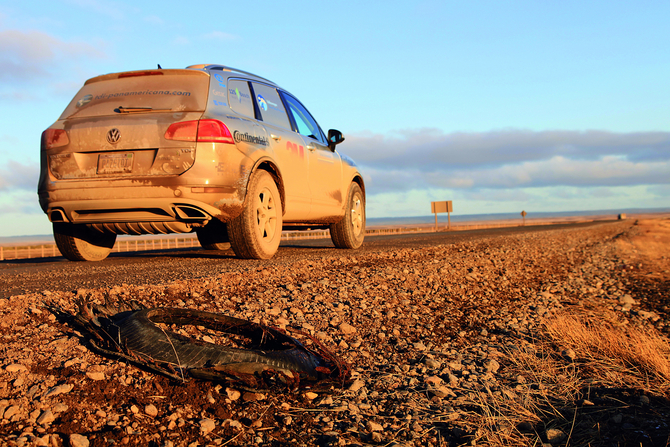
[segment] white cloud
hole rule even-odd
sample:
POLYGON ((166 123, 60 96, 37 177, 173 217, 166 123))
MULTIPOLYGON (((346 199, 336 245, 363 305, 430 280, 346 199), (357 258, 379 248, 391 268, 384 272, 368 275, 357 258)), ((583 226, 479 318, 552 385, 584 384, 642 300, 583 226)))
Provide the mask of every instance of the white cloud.
POLYGON ((392 136, 361 134, 349 137, 341 149, 355 159, 370 178, 366 184, 371 194, 387 191, 399 192, 425 188, 440 188, 477 190, 483 188, 521 188, 555 186, 604 186, 670 184, 670 133, 660 132, 616 133, 599 131, 574 132, 570 131, 556 131, 538 132, 509 130, 480 133, 462 133, 446 134, 435 129, 403 130, 392 136))
POLYGON ((227 41, 234 40, 238 39, 238 36, 231 34, 219 31, 213 31, 213 32, 206 34, 202 36, 204 39, 213 40, 227 41))
POLYGON ((666 184, 664 185, 654 185, 650 187, 649 188, 649 192, 655 196, 663 199, 667 201, 667 200, 670 196, 670 184, 666 184))
POLYGON ((621 155, 630 160, 670 160, 670 132, 660 132, 619 133, 600 131, 546 131, 506 130, 476 133, 445 133, 437 129, 413 129, 399 131, 392 135, 385 135, 365 133, 347 136, 344 150, 360 163, 374 165, 378 167, 391 166, 416 167, 444 167, 497 166, 535 160, 544 160, 557 156, 578 159, 594 160, 606 155, 621 155))
POLYGON ((172 41, 173 44, 183 46, 188 45, 190 44, 190 40, 187 38, 183 36, 176 36, 172 41))
POLYGON ((609 156, 596 160, 574 160, 559 156, 547 160, 526 162, 513 165, 506 165, 494 168, 459 170, 446 172, 434 171, 424 173, 424 180, 430 185, 454 188, 486 187, 490 188, 574 185, 583 186, 608 186, 670 183, 670 162, 633 162, 609 156))
MULTIPOLYGON (((522 210, 529 212, 529 217, 538 212, 549 212, 638 209, 643 208, 668 208, 667 198, 670 193, 670 189, 663 186, 642 186, 588 187, 567 187, 561 186, 525 188, 456 190, 444 188, 433 188, 419 189, 401 192, 382 192, 367 195, 366 208, 368 217, 430 216, 430 201, 453 200, 454 215, 509 213, 518 213, 522 210)), ((446 220, 446 216, 440 216, 440 221, 446 220)))
POLYGON ((498 202, 527 202, 534 199, 536 196, 528 191, 521 189, 480 189, 475 191, 463 191, 459 194, 457 196, 469 201, 498 202))
POLYGON ((29 190, 36 191, 39 177, 39 166, 32 164, 25 164, 12 160, 6 162, 4 167, 0 168, 0 191, 25 190, 29 190))
POLYGON ((144 20, 149 23, 157 25, 161 25, 164 24, 164 20, 159 17, 154 15, 146 16, 144 20))
POLYGON ((43 78, 53 72, 57 71, 63 60, 72 65, 73 60, 89 57, 100 58, 104 57, 103 53, 88 43, 82 42, 67 42, 43 32, 39 31, 23 31, 11 29, 0 31, 0 80, 15 83, 27 83, 39 78, 43 78))
POLYGON ((76 5, 83 9, 89 10, 106 17, 118 20, 123 20, 125 17, 124 11, 127 7, 122 3, 107 0, 103 1, 93 0, 68 0, 68 3, 76 5))
MULTIPOLYGON (((0 205, 3 210, 3 220, 4 222, 4 217, 10 214, 23 214, 32 216, 39 215, 45 216, 40 207, 36 190, 36 188, 32 191, 24 190, 4 191, 0 196, 0 205)), ((4 224, 17 223, 7 221, 4 224)), ((0 236, 4 236, 6 234, 0 234, 0 236)))
POLYGON ((32 94, 25 91, 12 91, 4 93, 0 91, 0 101, 12 101, 23 102, 36 100, 37 96, 32 94))

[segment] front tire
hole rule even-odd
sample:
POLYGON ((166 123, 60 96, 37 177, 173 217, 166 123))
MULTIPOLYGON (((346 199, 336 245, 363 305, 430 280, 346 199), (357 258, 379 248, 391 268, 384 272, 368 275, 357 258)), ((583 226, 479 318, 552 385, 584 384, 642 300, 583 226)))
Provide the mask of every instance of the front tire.
POLYGON ((117 235, 112 233, 105 233, 90 229, 83 225, 78 225, 62 223, 53 223, 53 232, 55 241, 59 250, 64 257, 71 261, 100 261, 105 259, 111 251, 115 243, 117 235))
POLYGON ((360 186, 356 183, 352 183, 349 189, 344 217, 340 222, 330 225, 330 232, 333 243, 337 248, 350 249, 357 249, 362 245, 365 235, 365 198, 360 186))
POLYGON ((230 243, 236 255, 241 258, 252 259, 270 259, 276 252, 280 243, 282 228, 282 208, 281 199, 276 185, 271 175, 267 171, 259 170, 252 175, 248 186, 244 209, 240 215, 227 224, 230 243))

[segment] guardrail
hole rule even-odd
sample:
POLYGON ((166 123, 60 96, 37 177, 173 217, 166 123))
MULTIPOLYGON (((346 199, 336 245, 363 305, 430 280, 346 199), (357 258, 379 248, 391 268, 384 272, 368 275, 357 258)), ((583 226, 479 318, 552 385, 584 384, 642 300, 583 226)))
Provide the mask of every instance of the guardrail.
MULTIPOLYGON (((200 245, 196 237, 183 237, 185 238, 137 239, 129 240, 131 239, 117 240, 113 248, 112 252, 123 252, 144 251, 195 247, 200 245)), ((0 261, 62 256, 55 243, 51 244, 31 245, 4 246, 0 246, 0 261)))
MULTIPOLYGON (((128 252, 147 251, 199 247, 199 243, 196 236, 189 236, 185 237, 149 238, 117 239, 112 252, 128 252)), ((0 246, 0 261, 62 256, 55 243, 36 245, 0 246)), ((426 233, 435 232, 434 225, 426 225, 419 227, 366 228, 366 236, 375 236, 395 234, 426 233)), ((512 227, 522 226, 518 223, 499 222, 491 224, 452 224, 449 229, 445 226, 438 227, 438 231, 462 231, 480 229, 512 227)), ((330 230, 313 230, 311 231, 297 231, 285 232, 281 235, 283 241, 302 239, 330 239, 330 230)), ((534 222, 526 222, 527 225, 548 225, 567 222, 545 221, 538 221, 534 222)), ((589 219, 585 219, 578 222, 592 221, 589 219)))

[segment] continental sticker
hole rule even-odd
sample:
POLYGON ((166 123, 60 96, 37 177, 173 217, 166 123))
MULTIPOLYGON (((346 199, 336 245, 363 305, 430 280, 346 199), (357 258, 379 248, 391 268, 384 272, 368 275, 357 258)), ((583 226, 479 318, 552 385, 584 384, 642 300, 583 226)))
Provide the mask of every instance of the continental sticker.
POLYGON ((236 130, 233 134, 234 140, 237 142, 244 142, 259 145, 266 146, 270 143, 266 137, 261 137, 247 133, 242 133, 236 130))

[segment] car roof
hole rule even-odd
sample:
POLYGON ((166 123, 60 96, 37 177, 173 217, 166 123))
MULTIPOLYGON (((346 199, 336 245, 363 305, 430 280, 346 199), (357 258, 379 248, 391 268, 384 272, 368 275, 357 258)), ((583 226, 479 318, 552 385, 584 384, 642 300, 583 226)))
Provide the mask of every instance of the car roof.
POLYGON ((186 73, 185 70, 187 70, 194 74, 198 72, 209 75, 211 71, 225 71, 234 74, 240 74, 247 78, 271 85, 277 88, 281 88, 277 84, 264 77, 242 70, 227 66, 216 64, 198 64, 188 66, 184 69, 165 69, 161 68, 148 70, 139 70, 133 71, 112 73, 101 75, 89 79, 84 83, 86 84, 123 77, 166 74, 179 72, 186 73))
POLYGON ((247 76, 256 78, 261 81, 272 85, 276 87, 280 87, 278 85, 268 79, 247 71, 242 70, 227 66, 216 64, 199 64, 195 65, 191 65, 186 67, 188 69, 192 69, 209 71, 212 70, 227 71, 233 73, 238 73, 247 76))

